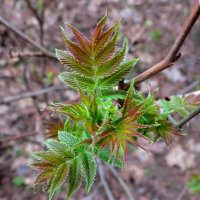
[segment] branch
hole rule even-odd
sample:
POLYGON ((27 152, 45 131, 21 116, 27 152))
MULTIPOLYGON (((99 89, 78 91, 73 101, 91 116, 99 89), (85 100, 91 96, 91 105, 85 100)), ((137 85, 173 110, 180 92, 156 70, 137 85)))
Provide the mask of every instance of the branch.
POLYGON ((186 195, 187 191, 188 191, 187 186, 184 186, 180 193, 176 199, 177 200, 182 200, 185 195, 186 195))
POLYGON ((200 85, 200 80, 197 80, 193 82, 189 85, 180 91, 179 90, 178 95, 187 95, 187 93, 191 92, 193 90, 198 86, 200 85))
POLYGON ((105 190, 107 196, 109 200, 113 200, 116 198, 114 198, 109 186, 105 179, 103 168, 103 166, 101 160, 98 160, 98 171, 100 179, 101 182, 105 190))
POLYGON ((116 169, 111 166, 109 166, 109 168, 111 172, 116 178, 121 186, 124 190, 127 195, 129 200, 135 200, 135 199, 132 194, 129 187, 128 186, 118 173, 116 169))
MULTIPOLYGON (((179 51, 186 39, 191 30, 198 18, 200 14, 200 3, 198 0, 198 2, 194 8, 190 15, 186 21, 185 24, 180 32, 167 56, 164 59, 141 74, 137 76, 136 75, 135 82, 136 85, 146 80, 160 72, 172 66, 176 60, 177 61, 180 58, 181 54, 180 55, 179 51)), ((126 83, 124 86, 124 89, 127 89, 130 85, 130 83, 126 83)))
POLYGON ((8 56, 11 58, 16 58, 31 57, 49 57, 49 55, 47 55, 40 51, 15 51, 11 50, 8 52, 8 56))
POLYGON ((38 49, 46 55, 54 59, 56 59, 56 58, 55 54, 50 51, 38 43, 36 42, 32 39, 19 30, 15 27, 0 16, 0 24, 4 25, 6 28, 14 33, 24 40, 32 45, 38 49))
POLYGON ((20 134, 8 137, 5 139, 1 141, 0 139, 0 141, 5 144, 6 144, 11 141, 15 140, 19 140, 24 138, 27 137, 34 136, 38 134, 38 133, 34 131, 29 131, 31 132, 27 132, 20 134))
POLYGON ((42 88, 44 89, 34 91, 28 92, 25 93, 12 96, 5 97, 4 99, 0 100, 0 103, 3 104, 8 104, 14 101, 17 101, 21 99, 26 98, 33 97, 45 94, 50 92, 64 90, 68 89, 64 86, 51 86, 53 87, 42 88))
POLYGON ((176 128, 183 128, 181 127, 185 124, 200 113, 200 105, 196 110, 191 113, 186 117, 181 120, 181 121, 176 124, 176 128))
POLYGON ((30 1, 31 0, 25 0, 29 9, 30 9, 33 14, 37 20, 39 24, 42 23, 42 19, 39 14, 35 7, 33 7, 33 6, 30 1))

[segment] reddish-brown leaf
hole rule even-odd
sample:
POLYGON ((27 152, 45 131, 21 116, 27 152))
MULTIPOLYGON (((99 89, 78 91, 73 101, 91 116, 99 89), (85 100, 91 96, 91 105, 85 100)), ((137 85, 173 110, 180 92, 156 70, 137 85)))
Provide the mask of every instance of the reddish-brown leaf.
POLYGON ((108 14, 107 16, 107 12, 103 18, 101 18, 101 19, 96 26, 92 34, 91 39, 92 47, 94 47, 96 45, 97 41, 99 38, 101 34, 107 20, 108 14))
POLYGON ((76 28, 69 24, 67 24, 67 25, 74 35, 84 51, 86 51, 90 56, 91 52, 91 46, 90 42, 85 35, 84 35, 78 30, 76 28))
POLYGON ((110 39, 110 38, 113 34, 115 31, 119 29, 120 24, 118 21, 116 24, 109 29, 102 33, 101 35, 96 42, 93 48, 94 52, 99 52, 102 47, 107 44, 107 43, 110 39))

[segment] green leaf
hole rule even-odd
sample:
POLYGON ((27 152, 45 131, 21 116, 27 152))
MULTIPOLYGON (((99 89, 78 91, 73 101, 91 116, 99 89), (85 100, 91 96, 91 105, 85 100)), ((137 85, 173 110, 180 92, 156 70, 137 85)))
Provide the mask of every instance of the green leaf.
POLYGON ((125 91, 121 91, 115 90, 109 89, 111 90, 103 90, 101 93, 101 97, 104 99, 118 100, 119 99, 125 99, 126 95, 126 92, 125 91))
POLYGON ((57 113, 65 115, 69 117, 73 120, 78 121, 82 121, 86 119, 87 117, 87 111, 85 107, 80 103, 75 104, 71 104, 65 105, 66 104, 55 103, 48 107, 52 110, 52 111, 57 112, 57 113))
POLYGON ((89 111, 90 109, 90 114, 93 119, 96 119, 98 114, 98 106, 96 100, 96 98, 94 97, 91 103, 90 107, 89 111))
POLYGON ((104 77, 109 76, 115 72, 119 70, 120 66, 120 63, 124 60, 127 50, 128 42, 126 38, 125 37, 123 45, 122 50, 118 53, 112 58, 105 63, 103 64, 99 67, 97 69, 96 75, 99 76, 104 77))
POLYGON ((161 39, 161 38, 163 34, 160 30, 155 30, 151 32, 150 35, 151 39, 153 40, 157 40, 161 39))
POLYGON ((131 70, 137 63, 140 60, 138 59, 133 59, 133 60, 123 63, 120 67, 118 71, 114 73, 107 77, 99 79, 98 86, 100 86, 102 88, 112 87, 118 84, 118 82, 122 80, 131 70))
POLYGON ((69 133, 63 131, 59 131, 58 134, 58 138, 61 142, 65 143, 70 146, 72 146, 80 142, 80 139, 77 137, 69 133))
POLYGON ((91 67, 90 67, 86 65, 81 63, 82 62, 76 59, 72 56, 71 57, 67 51, 65 51, 56 49, 56 55, 59 61, 67 67, 70 71, 78 73, 84 75, 89 76, 93 76, 94 74, 94 73, 91 67))
POLYGON ((188 181, 188 186, 189 190, 193 193, 197 193, 200 192, 200 174, 195 174, 191 176, 189 182, 188 181))
POLYGON ((122 114, 124 117, 127 113, 128 112, 132 109, 133 105, 133 93, 134 81, 132 81, 128 90, 127 95, 122 108, 122 114))
POLYGON ((163 113, 166 115, 168 115, 172 113, 177 112, 179 115, 184 117, 188 115, 189 113, 187 109, 187 106, 183 98, 182 98, 178 96, 172 96, 170 101, 163 100, 159 100, 159 102, 163 109, 163 113))
POLYGON ((99 158, 105 162, 116 167, 122 168, 124 167, 123 162, 119 159, 116 158, 112 155, 109 154, 111 153, 107 150, 105 149, 103 150, 98 153, 99 158))
POLYGON ((68 180, 68 185, 67 200, 69 200, 72 194, 77 191, 80 186, 82 182, 82 170, 81 163, 79 158, 75 158, 72 162, 70 168, 68 180))
POLYGON ((17 176, 12 179, 12 183, 16 186, 19 186, 17 187, 25 185, 24 177, 22 176, 17 176))
POLYGON ((95 179, 97 166, 96 161, 93 157, 91 153, 87 152, 84 152, 81 157, 82 161, 82 166, 83 172, 86 182, 86 189, 87 193, 89 192, 93 184, 95 179))
POLYGON ((49 190, 49 198, 50 200, 52 199, 55 192, 57 190, 67 177, 69 172, 69 165, 65 163, 63 164, 62 164, 55 170, 52 180, 49 190))
POLYGON ((177 112, 182 116, 183 116, 183 117, 188 115, 190 113, 186 110, 185 106, 186 107, 185 103, 183 99, 184 98, 182 98, 178 96, 174 96, 171 98, 171 102, 170 100, 173 109, 177 112))
POLYGON ((58 155, 52 152, 48 151, 40 151, 38 152, 34 152, 31 154, 32 156, 33 157, 39 161, 43 161, 53 163, 62 163, 64 160, 58 155))
POLYGON ((66 158, 73 158, 74 155, 73 154, 69 149, 69 146, 64 143, 62 143, 56 140, 50 139, 44 142, 44 143, 47 147, 49 150, 58 155, 66 158))
POLYGON ((93 91, 94 87, 95 84, 93 79, 77 74, 68 72, 64 72, 60 74, 59 73, 59 77, 61 81, 65 83, 70 87, 74 89, 78 89, 78 86, 83 90, 88 92, 93 91))

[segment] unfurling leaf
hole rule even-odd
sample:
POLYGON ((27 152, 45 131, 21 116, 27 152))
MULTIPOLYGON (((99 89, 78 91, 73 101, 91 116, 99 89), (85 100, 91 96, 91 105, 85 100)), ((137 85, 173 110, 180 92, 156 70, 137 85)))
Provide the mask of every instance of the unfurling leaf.
POLYGON ((63 121, 62 121, 58 119, 53 119, 49 120, 44 123, 44 127, 46 131, 45 130, 46 136, 47 138, 56 139, 57 139, 58 135, 58 131, 63 129, 64 128, 64 124, 63 121))

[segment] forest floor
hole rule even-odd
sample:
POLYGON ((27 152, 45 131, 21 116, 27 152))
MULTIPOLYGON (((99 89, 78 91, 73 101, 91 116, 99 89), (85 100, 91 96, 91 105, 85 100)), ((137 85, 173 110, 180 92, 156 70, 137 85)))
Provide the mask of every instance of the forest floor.
MULTIPOLYGON (((38 51, 34 46, 28 43, 0 24, 0 158, 0 200, 48 200, 48 195, 42 191, 33 196, 32 187, 36 173, 28 166, 31 162, 30 152, 43 149, 42 144, 45 137, 42 121, 48 119, 49 113, 45 109, 48 104, 57 101, 69 101, 76 98, 76 93, 63 87, 57 76, 63 69, 58 61, 49 57, 27 56, 18 57, 19 53, 38 51), (36 90, 36 96, 33 95, 36 90)), ((124 35, 128 36, 129 46, 128 59, 139 57, 140 61, 133 72, 131 78, 152 66, 165 57, 186 19, 195 0, 191 1, 187 0, 161 0, 85 0, 67 0, 63 1, 37 0, 32 1, 20 0, 0 0, 0 15, 15 27, 33 39, 37 43, 52 51, 56 48, 64 48, 59 26, 67 22, 72 24, 88 35, 94 27, 96 23, 104 14, 107 9, 109 13, 108 25, 112 24, 121 17, 121 40, 124 35), (31 5, 26 3, 31 1, 31 5)), ((149 147, 152 154, 139 149, 132 148, 128 155, 125 171, 117 170, 130 189, 135 200, 200 200, 200 193, 191 193, 188 187, 188 181, 193 174, 200 173, 200 115, 192 120, 183 128, 187 136, 174 137, 170 148, 161 141, 149 147)), ((200 53, 200 20, 198 20, 181 50, 181 57, 175 65, 141 84, 141 91, 146 93, 150 90, 156 92, 156 98, 164 98, 179 94, 200 90, 200 63, 198 62, 200 53), (196 82, 195 86, 189 87, 196 82)), ((106 166, 104 166, 106 179, 116 200, 128 200, 126 194, 117 180, 106 166)), ((99 186, 98 176, 95 185, 91 192, 93 197, 88 198, 83 188, 71 199, 78 200, 106 200, 107 198, 102 186, 99 186)), ((55 196, 55 200, 64 200, 66 191, 62 190, 55 196)))

